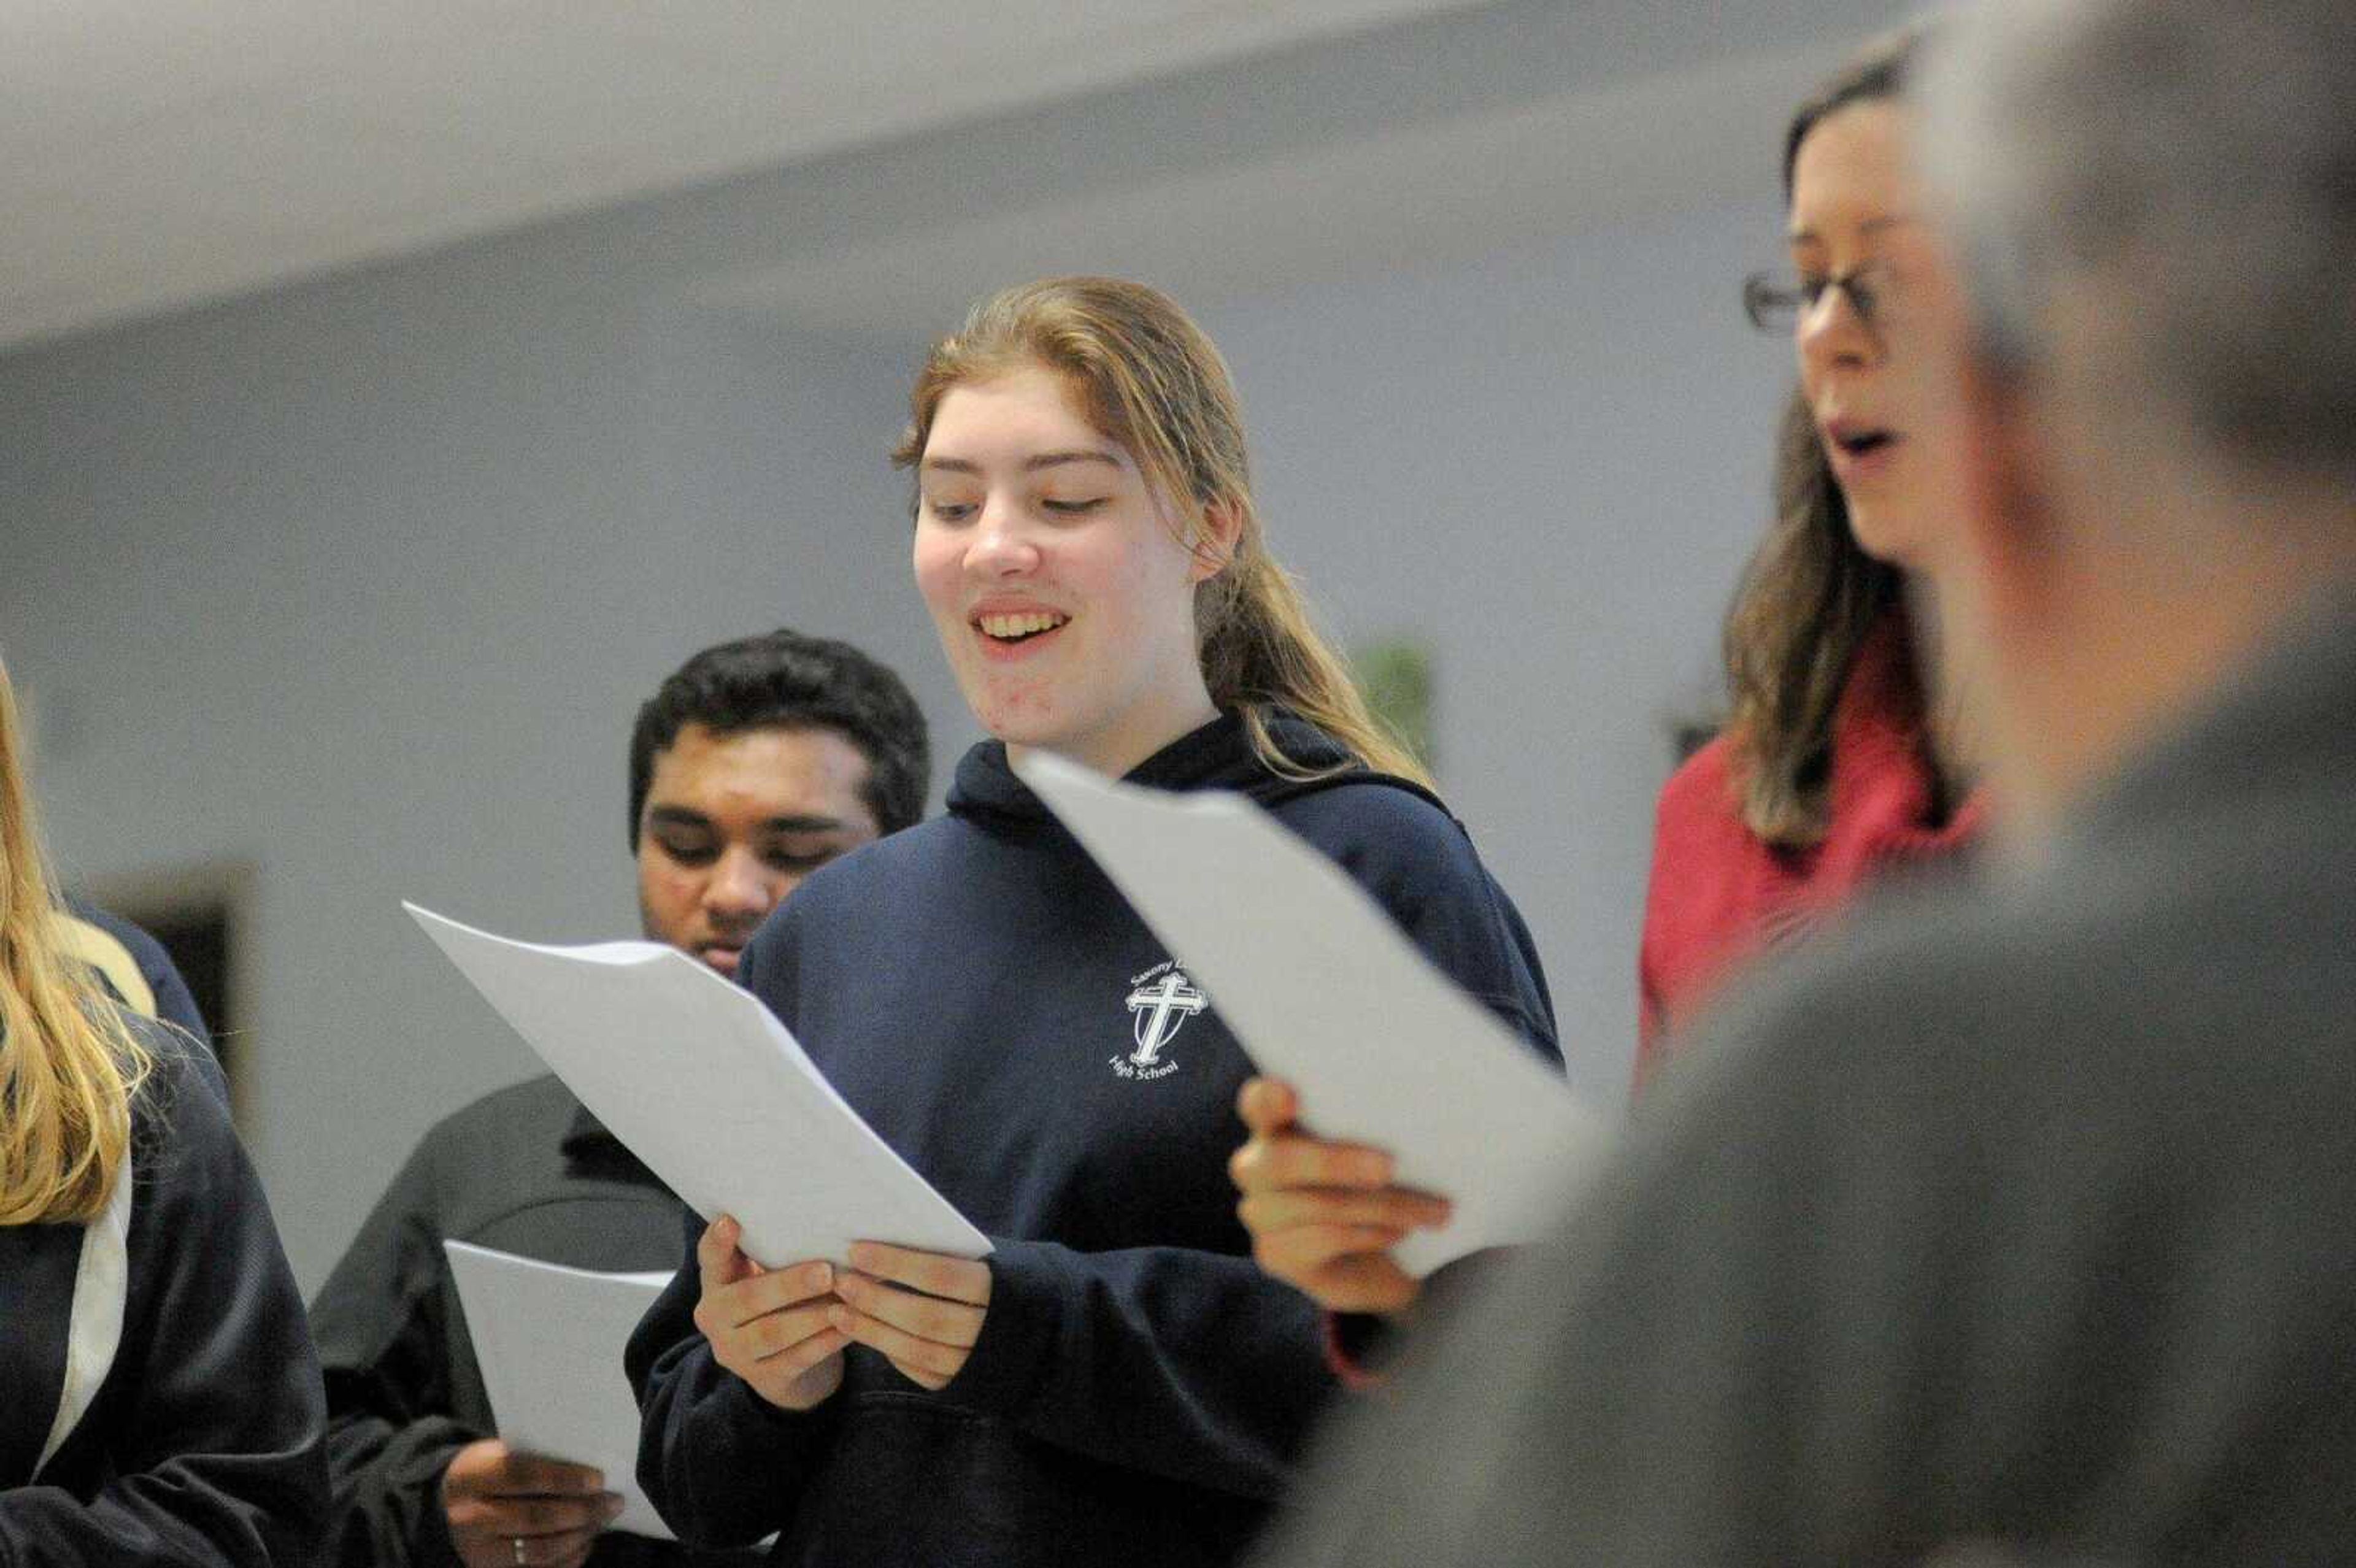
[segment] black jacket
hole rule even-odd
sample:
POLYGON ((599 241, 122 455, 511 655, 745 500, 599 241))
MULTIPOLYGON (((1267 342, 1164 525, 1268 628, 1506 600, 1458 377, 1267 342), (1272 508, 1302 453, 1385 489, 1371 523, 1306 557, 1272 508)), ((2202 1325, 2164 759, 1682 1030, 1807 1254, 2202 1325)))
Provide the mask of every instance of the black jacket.
POLYGON ((316 1363, 266 1202, 194 1045, 137 1020, 157 1065, 134 1104, 132 1179, 119 1275, 83 1266, 87 1226, 54 1224, 0 1227, 0 1568, 256 1568, 307 1564, 325 1525, 324 1413, 316 1363), (120 1336, 103 1381, 60 1448, 35 1473, 68 1380, 67 1341, 79 1284, 86 1313, 99 1299, 122 1301, 120 1336))
MULTIPOLYGON (((851 1351, 843 1390, 807 1415, 777 1412, 717 1364, 691 1320, 699 1290, 691 1266, 632 1339, 630 1365, 646 1413, 640 1478, 682 1536, 737 1544, 782 1529, 776 1560, 799 1564, 1215 1564, 1233 1560, 1286 1486, 1301 1437, 1332 1386, 1309 1301, 1255 1267, 1225 1166, 1242 1132, 1231 1107, 1248 1062, 1184 976, 1076 843, 1013 775, 994 741, 961 763, 947 816, 867 847, 812 877, 766 924, 746 954, 745 982, 777 1011, 846 1100, 993 1241, 991 1304, 971 1359, 946 1391, 926 1393, 862 1348, 851 1351)), ((1360 880, 1442 969, 1485 1000, 1537 1050, 1556 1058, 1549 1004, 1523 925, 1446 811, 1415 787, 1360 772, 1308 784, 1276 777, 1248 752, 1239 724, 1226 718, 1180 740, 1134 771, 1130 780, 1167 789, 1242 788, 1360 880)), ((1323 736, 1290 724, 1286 749, 1311 764, 1341 760, 1323 736)))
MULTIPOLYGON (((310 1313, 327 1377, 335 1513, 329 1561, 345 1566, 457 1563, 438 1496, 442 1475, 457 1448, 494 1432, 494 1422, 442 1243, 450 1238, 568 1266, 616 1273, 675 1266, 682 1206, 552 1075, 487 1094, 429 1132, 376 1206, 314 1302, 310 1313)), ((696 1557, 667 1543, 608 1533, 589 1560, 601 1567, 694 1562, 696 1557)))

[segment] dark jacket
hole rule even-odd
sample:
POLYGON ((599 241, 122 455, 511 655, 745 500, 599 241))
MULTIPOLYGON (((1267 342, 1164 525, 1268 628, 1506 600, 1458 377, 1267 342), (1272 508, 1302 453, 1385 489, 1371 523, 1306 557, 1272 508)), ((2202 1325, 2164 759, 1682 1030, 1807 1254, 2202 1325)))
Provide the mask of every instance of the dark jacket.
MULTIPOLYGON (((631 1343, 630 1364, 646 1413, 640 1478, 682 1536, 735 1543, 783 1530, 775 1559, 797 1564, 1216 1564, 1233 1560, 1286 1486, 1301 1436, 1332 1388, 1311 1303, 1254 1266, 1225 1167, 1242 1133, 1231 1107, 1249 1063, 1191 982, 990 742, 962 760, 947 816, 864 848, 810 878, 746 952, 745 981, 779 1014, 851 1105, 991 1239, 992 1298, 973 1355, 946 1391, 926 1393, 862 1347, 851 1350, 842 1390, 807 1415, 776 1411, 715 1362, 691 1319, 699 1290, 691 1266, 659 1301, 631 1343)), ((1558 1061, 1548 1000, 1523 925, 1451 816, 1422 791, 1361 773, 1304 784, 1270 774, 1229 718, 1181 739, 1130 775, 1161 789, 1241 788, 1358 879, 1443 970, 1486 1001, 1535 1049, 1558 1061)), ((1342 760, 1323 736, 1291 724, 1286 749, 1312 765, 1342 760)))
POLYGON ((154 1000, 153 1016, 187 1031, 195 1040, 211 1049, 212 1036, 186 981, 162 944, 144 928, 107 910, 76 898, 68 900, 69 913, 98 929, 119 944, 138 972, 154 1000))
POLYGON ((0 1568, 260 1568, 307 1564, 325 1526, 324 1414, 317 1371, 296 1294, 262 1191, 189 1042, 137 1021, 157 1065, 134 1104, 132 1173, 119 1275, 83 1262, 89 1226, 55 1224, 0 1227, 0 1568), (86 1315, 100 1301, 122 1303, 119 1339, 94 1399, 46 1466, 34 1469, 59 1411, 68 1375, 67 1340, 79 1287, 86 1315))
MULTIPOLYGON (((682 1208, 674 1196, 551 1075, 487 1094, 432 1129, 377 1204, 314 1302, 310 1314, 326 1373, 336 1509, 329 1560, 348 1568, 369 1564, 450 1565, 457 1562, 438 1496, 441 1477, 455 1450, 495 1431, 491 1413, 442 1243, 450 1238, 568 1266, 616 1273, 675 1266, 682 1208)), ((669 1544, 609 1532, 589 1560, 599 1566, 696 1561, 669 1544)))
POLYGON ((1294 1567, 1917 1563, 1951 1542, 1997 1543, 2008 1561, 2222 1564, 2348 1563, 2356 1546, 2356 595, 2307 625, 2084 804, 2038 871, 1876 922, 1730 1006, 1641 1100, 1619 1154, 1550 1243, 1526 1252, 1480 1307, 1409 1350, 1397 1400, 1363 1403, 1332 1464, 1306 1480, 1297 1535, 1272 1560, 1294 1567))

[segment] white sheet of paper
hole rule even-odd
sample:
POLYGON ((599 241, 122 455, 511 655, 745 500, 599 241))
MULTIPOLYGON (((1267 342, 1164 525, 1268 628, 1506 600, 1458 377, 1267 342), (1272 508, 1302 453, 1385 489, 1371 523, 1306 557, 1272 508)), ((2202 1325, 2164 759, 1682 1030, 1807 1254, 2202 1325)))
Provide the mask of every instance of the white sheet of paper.
POLYGON ((623 1369, 623 1351, 628 1337, 671 1276, 668 1274, 604 1274, 569 1268, 455 1241, 444 1243, 499 1436, 513 1449, 594 1467, 603 1472, 606 1488, 625 1498, 624 1512, 607 1528, 663 1540, 674 1539, 634 1479, 640 1417, 623 1369))
POLYGON ((842 1262, 852 1241, 873 1240, 976 1259, 991 1251, 986 1239, 849 1107, 760 999, 672 947, 635 940, 562 948, 492 936, 405 901, 403 908, 587 1107, 667 1185, 707 1220, 726 1211, 741 1221, 746 1255, 770 1267, 818 1257, 842 1262))
POLYGON ((1297 1086, 1307 1122, 1320 1136, 1381 1147, 1395 1155, 1398 1182, 1448 1195, 1455 1208, 1446 1229, 1411 1233, 1394 1254, 1418 1275, 1472 1250, 1533 1240, 1554 1216, 1570 1172, 1603 1143, 1603 1122, 1488 1010, 1440 974, 1349 875, 1242 796, 1219 791, 1177 795, 1114 783, 1058 757, 1033 752, 1017 770, 1086 848, 1210 1001, 1258 1067, 1297 1086))

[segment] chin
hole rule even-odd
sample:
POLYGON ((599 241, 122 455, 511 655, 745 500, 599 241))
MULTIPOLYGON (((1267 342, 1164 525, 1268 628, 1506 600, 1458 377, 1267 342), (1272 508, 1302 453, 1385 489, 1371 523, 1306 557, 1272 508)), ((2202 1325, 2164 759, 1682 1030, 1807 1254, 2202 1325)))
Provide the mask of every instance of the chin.
POLYGON ((1069 728, 1052 715, 1039 712, 1026 703, 975 704, 975 717, 989 735, 1009 745, 1053 752, 1070 737, 1069 728))
POLYGON ((1860 550, 1876 561, 1900 571, 1915 570, 1917 528, 1913 518, 1903 514, 1905 509, 1870 504, 1860 505, 1852 499, 1847 509, 1851 536, 1860 550))

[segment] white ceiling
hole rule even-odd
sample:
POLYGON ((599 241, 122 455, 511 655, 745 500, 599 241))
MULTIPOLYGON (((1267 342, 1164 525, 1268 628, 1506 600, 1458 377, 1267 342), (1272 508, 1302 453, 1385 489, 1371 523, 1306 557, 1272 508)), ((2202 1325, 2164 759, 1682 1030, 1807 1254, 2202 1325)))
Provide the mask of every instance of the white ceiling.
POLYGON ((0 0, 0 208, 9 216, 0 257, 0 346, 26 342, 540 219, 1296 43, 1460 7, 1468 0, 0 0))

